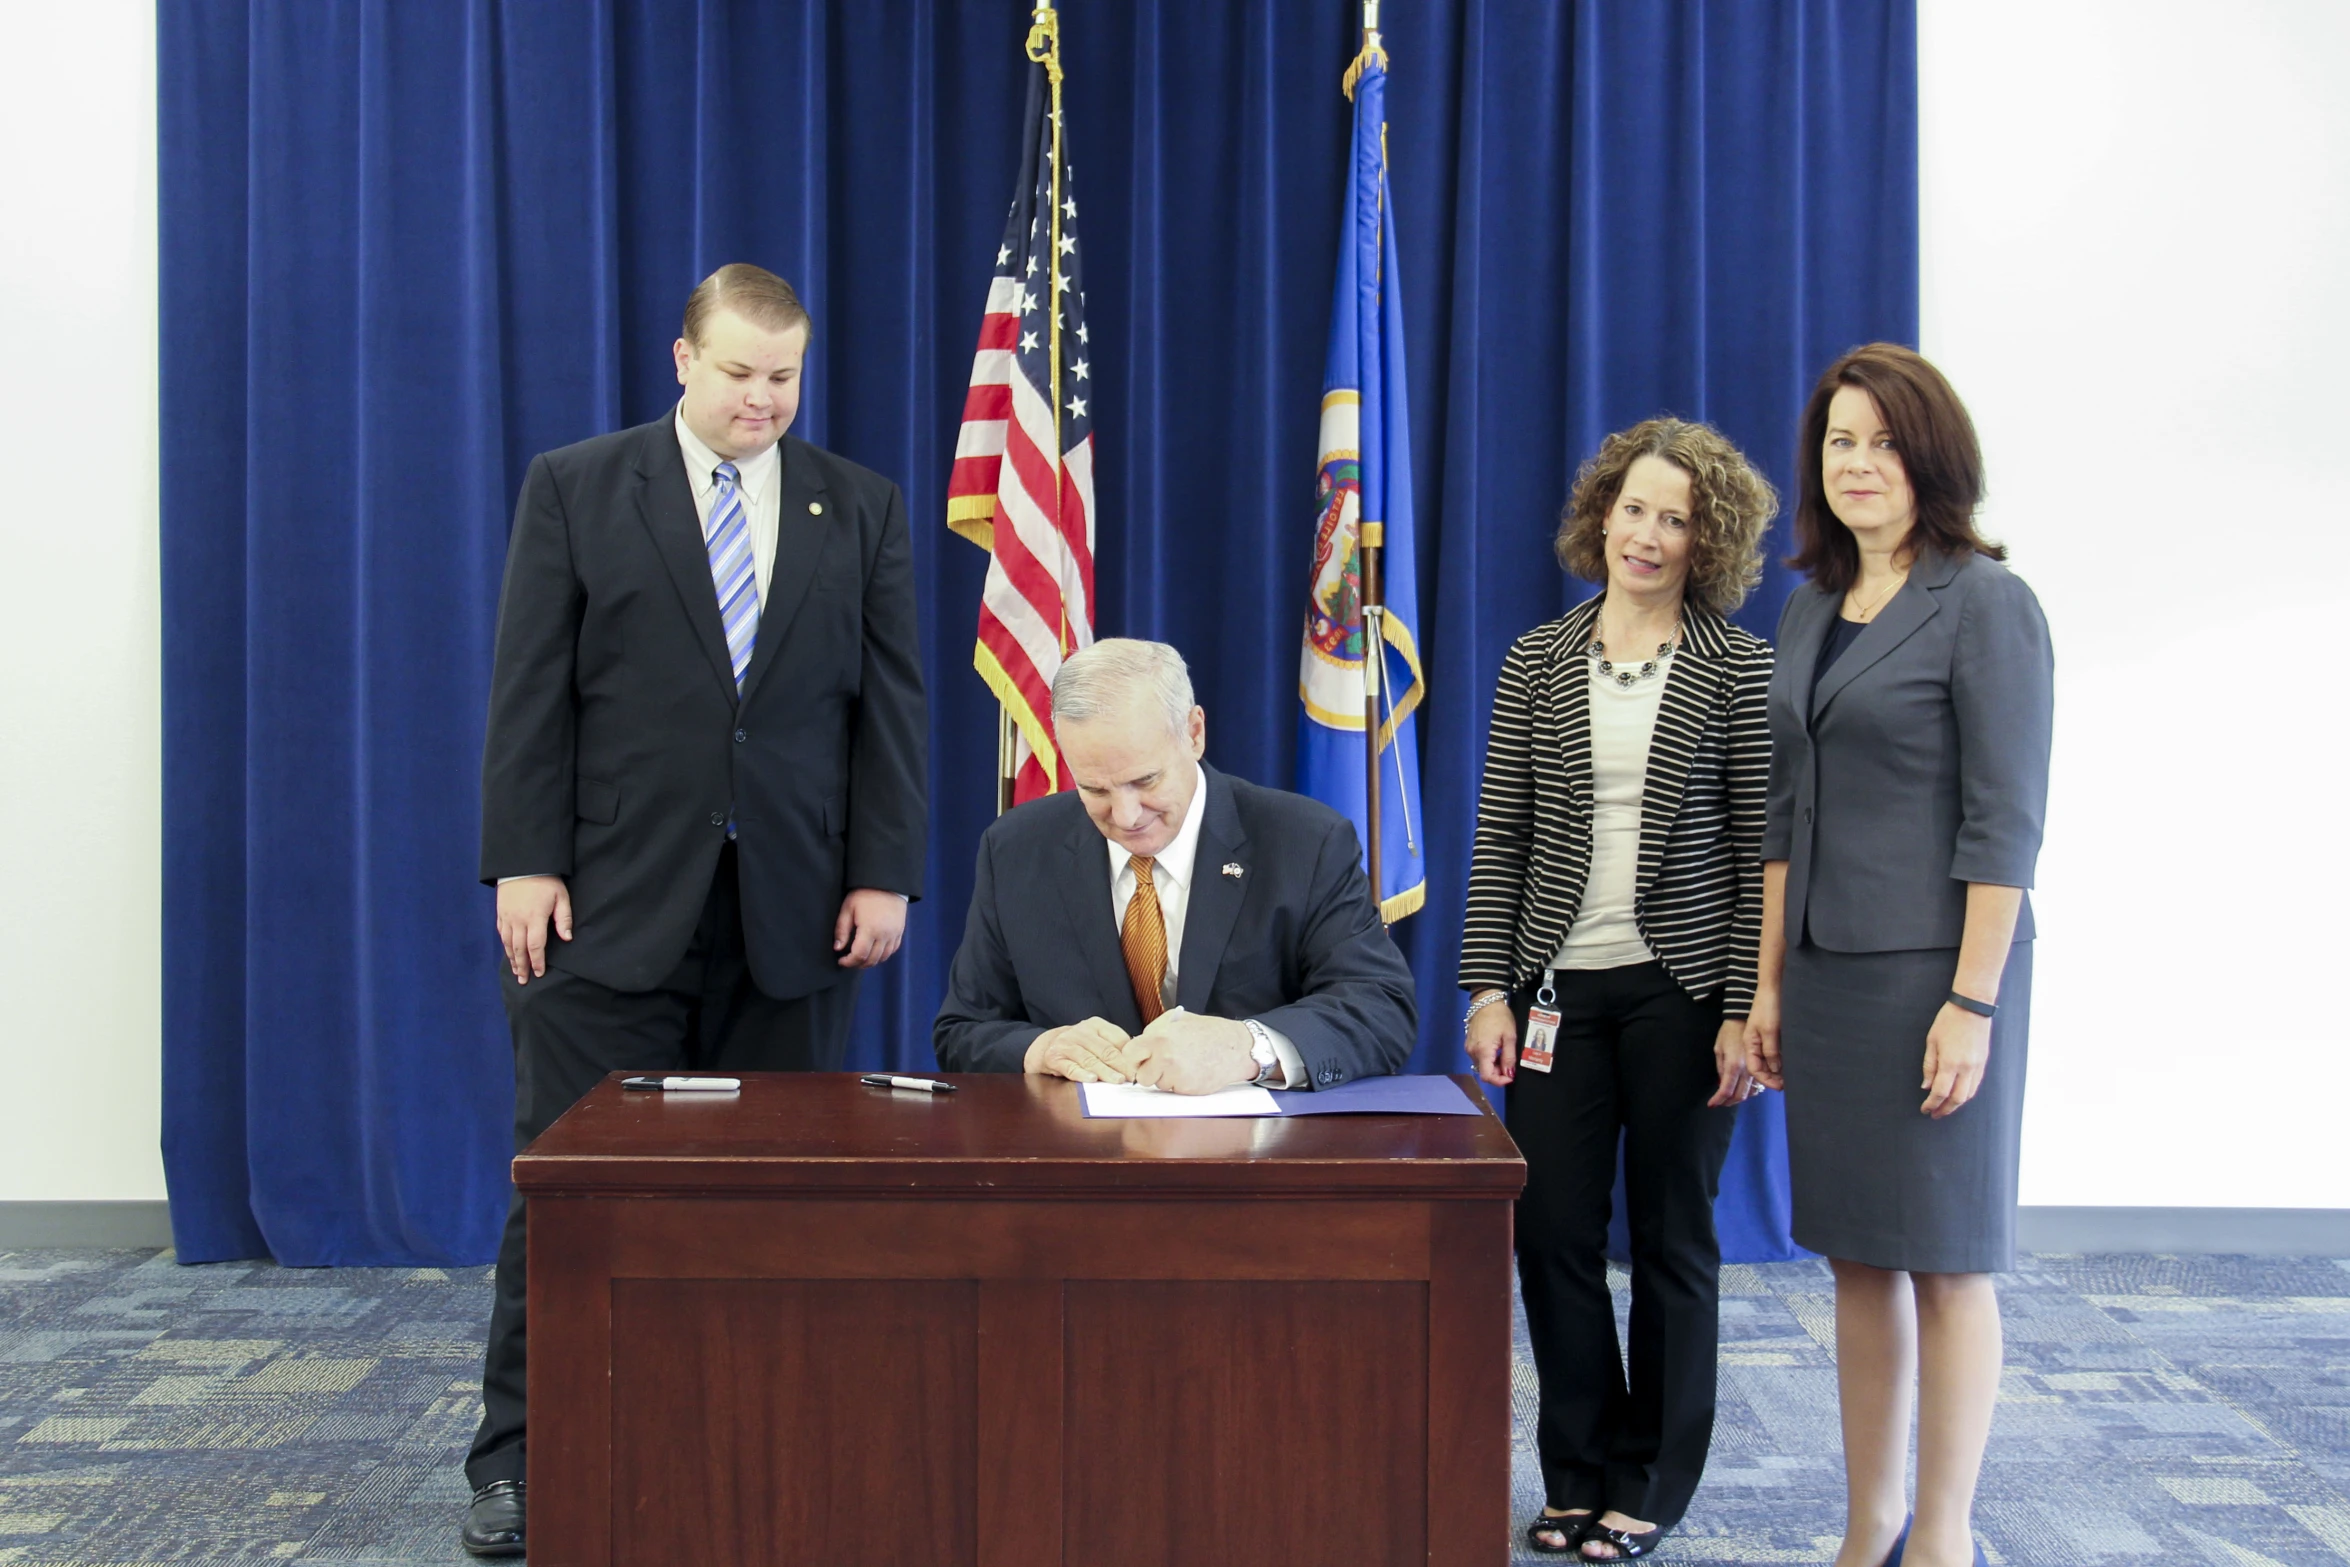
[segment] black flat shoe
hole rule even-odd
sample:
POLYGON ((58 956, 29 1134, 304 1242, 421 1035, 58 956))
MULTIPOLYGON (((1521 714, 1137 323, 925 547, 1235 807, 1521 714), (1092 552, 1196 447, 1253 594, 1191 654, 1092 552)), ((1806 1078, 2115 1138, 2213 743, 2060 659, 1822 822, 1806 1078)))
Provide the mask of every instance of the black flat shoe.
POLYGON ((1670 1531, 1662 1527, 1637 1533, 1595 1525, 1586 1531, 1578 1546, 1597 1543, 1612 1547, 1617 1553, 1615 1557, 1592 1557, 1586 1552, 1581 1555, 1583 1561, 1635 1560, 1653 1553, 1661 1544, 1670 1531))
POLYGON ((460 1537, 463 1548, 473 1556, 486 1558, 523 1556, 525 1552, 525 1482, 506 1480, 489 1483, 474 1492, 460 1537))
POLYGON ((1561 1515, 1540 1514, 1526 1529, 1529 1548, 1540 1554, 1566 1555, 1576 1552, 1597 1514, 1589 1510, 1561 1515), (1556 1533, 1564 1538, 1564 1544, 1555 1546, 1545 1543, 1541 1536, 1556 1533))

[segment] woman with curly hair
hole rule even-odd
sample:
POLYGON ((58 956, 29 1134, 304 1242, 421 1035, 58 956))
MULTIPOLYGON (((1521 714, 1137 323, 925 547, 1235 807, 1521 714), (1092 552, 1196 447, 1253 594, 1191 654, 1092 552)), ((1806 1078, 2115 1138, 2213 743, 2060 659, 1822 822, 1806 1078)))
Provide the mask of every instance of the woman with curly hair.
POLYGON ((1769 757, 1765 702, 1774 663, 1769 645, 1725 620, 1761 575, 1760 543, 1777 507, 1775 492, 1725 437, 1703 423, 1654 418, 1610 437, 1579 474, 1554 544, 1566 570, 1603 586, 1600 595, 1516 640, 1500 673, 1479 802, 1461 964, 1468 1050, 1484 1082, 1507 1086, 1507 1122, 1528 1163, 1517 1214, 1517 1261, 1541 1393, 1537 1440, 1548 1506, 1527 1530, 1533 1550, 1600 1561, 1646 1557, 1682 1518, 1705 1465, 1715 1414, 1719 1251, 1712 1210, 1738 1104, 1757 1089, 1746 1069, 1744 1022, 1754 990, 1762 898, 1760 858, 1769 757), (1632 1251, 1629 1381, 1619 1354, 1604 1253, 1620 1136, 1632 1251))

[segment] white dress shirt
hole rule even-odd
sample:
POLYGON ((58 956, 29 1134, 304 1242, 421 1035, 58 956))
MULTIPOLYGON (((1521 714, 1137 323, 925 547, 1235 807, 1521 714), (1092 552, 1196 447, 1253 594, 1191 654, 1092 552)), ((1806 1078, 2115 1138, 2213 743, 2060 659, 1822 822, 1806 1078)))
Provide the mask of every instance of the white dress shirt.
MULTIPOLYGON (((1178 969, 1208 787, 1195 761, 1192 798, 1176 837, 1153 859, 1152 875, 1161 909, 1168 955, 1161 993, 1162 1005, 1173 1007, 1178 989, 1178 969)), ((1110 866, 1113 920, 1122 940, 1125 915, 1137 888, 1130 850, 1105 837, 1110 866)), ((1308 1080, 1301 1054, 1283 1033, 1259 1022, 1272 1042, 1282 1075, 1281 1088, 1298 1088, 1308 1080)))
MULTIPOLYGON (((746 506, 754 560, 757 592, 762 613, 767 600, 779 530, 781 441, 755 456, 736 463, 746 506)), ((709 448, 687 425, 680 401, 673 420, 705 542, 709 536, 711 512, 719 489, 714 470, 725 460, 709 448)))

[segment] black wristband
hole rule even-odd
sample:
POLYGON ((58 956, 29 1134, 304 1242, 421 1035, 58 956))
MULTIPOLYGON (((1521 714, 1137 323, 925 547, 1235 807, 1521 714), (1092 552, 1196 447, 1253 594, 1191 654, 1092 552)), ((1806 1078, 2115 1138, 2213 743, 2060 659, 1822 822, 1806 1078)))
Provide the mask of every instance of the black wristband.
POLYGON ((1965 996, 1952 989, 1949 995, 1949 1002, 1963 1010, 1985 1018, 1991 1018, 1996 1015, 1997 1007, 1995 1003, 1988 1003, 1965 996))

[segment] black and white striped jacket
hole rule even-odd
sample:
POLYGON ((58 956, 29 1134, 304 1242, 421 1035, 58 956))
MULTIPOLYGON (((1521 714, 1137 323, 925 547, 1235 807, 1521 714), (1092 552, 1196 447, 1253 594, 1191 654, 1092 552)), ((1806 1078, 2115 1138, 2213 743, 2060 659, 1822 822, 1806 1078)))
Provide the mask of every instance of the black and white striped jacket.
MULTIPOLYGON (((1760 848, 1771 750, 1765 705, 1774 659, 1769 643, 1694 605, 1685 610, 1683 643, 1669 666, 1646 771, 1634 913, 1641 934, 1679 987, 1698 1000, 1722 991, 1725 1017, 1744 1017, 1753 998, 1762 906, 1760 848)), ((1590 867, 1592 783, 1588 644, 1605 594, 1518 638, 1505 659, 1497 688, 1479 800, 1460 969, 1462 989, 1517 991, 1535 980, 1553 957, 1576 916, 1590 867)))

